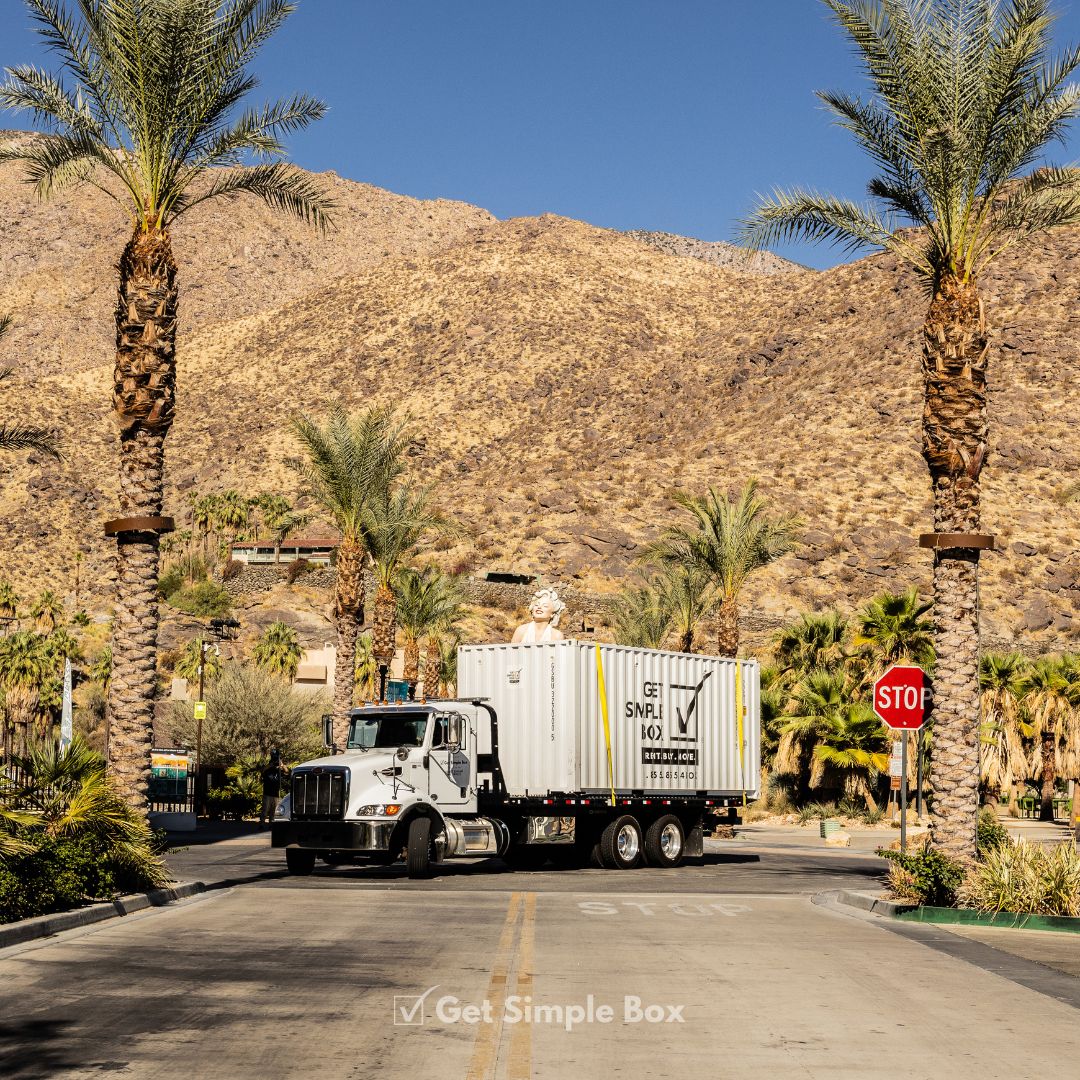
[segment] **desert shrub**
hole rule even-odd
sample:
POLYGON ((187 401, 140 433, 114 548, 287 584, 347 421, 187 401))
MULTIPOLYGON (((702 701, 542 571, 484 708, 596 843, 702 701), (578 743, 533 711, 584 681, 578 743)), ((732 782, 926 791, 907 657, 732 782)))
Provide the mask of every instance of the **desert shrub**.
POLYGON ((70 839, 48 839, 31 853, 6 859, 0 865, 0 922, 8 922, 71 909, 89 901, 107 899, 116 895, 120 890, 108 861, 102 858, 102 845, 89 835, 70 839))
POLYGON ((230 559, 225 565, 221 573, 221 581, 226 582, 236 578, 243 570, 246 564, 240 560, 230 559))
POLYGON ((179 567, 173 566, 166 570, 159 578, 157 587, 159 596, 163 599, 168 600, 184 586, 184 576, 179 567))
POLYGON ((291 585, 294 584, 298 578, 311 570, 311 563, 306 558, 298 558, 291 561, 288 565, 286 575, 287 584, 291 585))
POLYGON ((864 809, 861 815, 868 825, 874 825, 880 823, 884 818, 884 810, 879 806, 872 810, 864 809))
POLYGON ((72 620, 73 624, 82 627, 90 626, 89 625, 91 621, 89 614, 84 610, 80 610, 73 615, 72 620))
POLYGON ((837 815, 837 808, 835 804, 812 802, 801 807, 798 812, 799 825, 805 825, 815 821, 823 820, 837 815))
POLYGON ((995 811, 992 807, 984 807, 980 812, 977 824, 977 851, 980 856, 984 856, 989 852, 998 848, 1010 845, 1011 841, 1008 832, 1000 822, 995 811))
POLYGON ((1080 916, 1080 853, 1072 841, 1049 849, 1022 841, 989 848, 970 872, 959 894, 962 903, 985 912, 1003 911, 1054 916, 1080 916))
POLYGON ((958 891, 964 879, 964 867, 934 847, 927 847, 921 851, 909 854, 879 848, 877 854, 889 861, 889 884, 895 895, 901 899, 932 906, 951 906, 955 903, 958 891))
POLYGON ((217 583, 208 580, 180 589, 167 598, 170 605, 190 615, 201 618, 221 617, 230 613, 232 606, 232 597, 217 583))

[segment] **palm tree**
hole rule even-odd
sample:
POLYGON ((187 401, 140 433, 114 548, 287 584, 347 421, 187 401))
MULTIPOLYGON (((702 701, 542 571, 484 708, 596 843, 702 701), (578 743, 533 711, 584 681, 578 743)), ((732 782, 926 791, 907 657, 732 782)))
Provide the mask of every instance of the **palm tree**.
POLYGON ((438 636, 434 643, 438 653, 438 696, 446 697, 457 693, 458 669, 458 649, 462 640, 460 634, 455 630, 449 634, 438 636))
MULTIPOLYGON (((0 450, 17 450, 28 449, 47 454, 55 458, 60 458, 56 433, 40 428, 17 422, 0 422, 0 450)), ((0 339, 10 328, 13 322, 9 315, 0 316, 0 339)), ((14 368, 8 367, 0 369, 0 382, 4 382, 12 376, 14 368)))
POLYGON ((1031 761, 1031 774, 1041 783, 1041 820, 1052 821, 1056 781, 1060 773, 1060 742, 1068 724, 1070 681, 1066 667, 1061 658, 1043 657, 1032 662, 1019 680, 1018 688, 1031 728, 1034 741, 1034 751, 1031 761))
POLYGON ((920 602, 916 588, 912 588, 903 593, 884 592, 873 598, 858 614, 853 644, 867 651, 871 658, 869 677, 874 678, 893 664, 907 663, 931 669, 934 659, 933 621, 923 616, 933 607, 929 602, 920 602))
POLYGON ((672 629, 677 639, 676 649, 685 653, 693 653, 698 629, 701 623, 712 611, 715 603, 716 593, 710 577, 699 568, 691 565, 680 564, 671 566, 664 566, 653 582, 660 595, 661 606, 670 613, 672 629))
POLYGON ((177 677, 185 679, 188 683, 195 684, 200 680, 200 673, 206 682, 218 678, 223 670, 219 649, 208 639, 200 635, 187 642, 181 652, 175 666, 174 672, 177 677))
POLYGON ((372 638, 370 633, 365 633, 357 636, 355 650, 355 688, 359 695, 361 701, 373 701, 378 689, 378 667, 372 648, 372 638))
POLYGON ((230 489, 218 494, 214 510, 214 523, 223 538, 222 542, 223 552, 229 550, 240 534, 248 527, 250 520, 250 505, 237 490, 230 489))
POLYGON ((9 728, 20 734, 19 745, 23 751, 28 746, 30 726, 38 711, 41 689, 52 668, 52 660, 46 653, 43 636, 31 631, 17 631, 0 640, 0 686, 3 690, 6 718, 4 737, 5 745, 5 760, 10 760, 11 748, 9 728))
POLYGON ((427 538, 453 531, 453 525, 429 505, 430 489, 404 480, 397 480, 368 502, 361 516, 363 543, 370 557, 377 586, 372 637, 374 654, 383 674, 392 662, 396 649, 396 623, 397 601, 392 586, 405 563, 416 553, 427 538))
POLYGON ((988 802, 997 803, 1003 791, 1008 793, 1010 805, 1015 801, 1015 783, 1028 775, 1028 762, 1024 742, 1034 737, 1034 729, 1026 722, 1021 705, 1027 662, 1019 652, 984 654, 980 660, 981 713, 982 721, 980 756, 980 781, 988 802))
POLYGON ((11 619, 17 618, 19 599, 12 586, 7 580, 0 581, 0 617, 11 619))
POLYGON ((846 794, 850 797, 863 797, 869 812, 878 810, 872 788, 874 779, 889 768, 888 737, 881 722, 868 704, 863 702, 851 702, 826 718, 818 742, 813 751, 815 761, 844 773, 846 794))
POLYGON ((314 179, 278 160, 285 152, 279 136, 303 127, 324 114, 323 104, 305 95, 236 115, 235 108, 257 83, 245 69, 256 52, 293 10, 288 0, 93 0, 80 0, 73 15, 57 0, 26 0, 46 45, 60 56, 64 79, 28 65, 13 68, 0 92, 0 105, 29 112, 49 133, 9 145, 0 152, 0 160, 23 160, 27 178, 42 198, 71 183, 88 183, 115 200, 134 230, 120 257, 113 401, 120 428, 120 517, 148 522, 137 530, 118 530, 118 592, 110 714, 110 763, 124 797, 134 806, 145 807, 150 766, 158 621, 159 521, 162 513, 164 444, 175 413, 177 274, 170 232, 179 215, 208 200, 248 194, 322 227, 330 207, 314 179), (253 166, 241 165, 248 154, 268 159, 253 166))
POLYGON ((662 649, 673 629, 674 617, 653 579, 640 584, 626 585, 609 603, 616 643, 628 647, 662 649))
POLYGON ((110 645, 105 645, 97 659, 90 668, 89 675, 92 680, 100 684, 103 689, 107 692, 110 684, 112 672, 112 650, 110 645))
MULTIPOLYGON (((833 671, 817 670, 809 673, 795 688, 789 712, 789 718, 781 728, 781 736, 776 755, 776 767, 778 772, 800 775, 807 750, 817 744, 830 731, 832 726, 852 704, 851 687, 845 674, 833 671)), ((808 784, 810 788, 818 787, 823 776, 825 761, 819 756, 814 756, 811 748, 811 770, 808 784)))
POLYGON ((36 621, 36 628, 39 633, 47 636, 55 630, 64 613, 63 604, 52 590, 46 589, 39 596, 31 608, 31 615, 36 621))
POLYGON ((322 425, 302 415, 293 419, 291 427, 305 454, 305 460, 293 459, 289 463, 316 502, 330 516, 342 536, 336 554, 335 616, 337 635, 334 696, 334 744, 344 747, 355 690, 356 640, 364 609, 364 568, 369 557, 367 513, 369 504, 381 504, 403 467, 403 458, 409 443, 404 423, 396 421, 391 410, 372 408, 353 417, 337 407, 322 425))
POLYGON ((793 515, 767 516, 765 502, 757 495, 757 482, 751 479, 736 497, 721 496, 712 487, 704 497, 678 492, 674 500, 695 518, 695 527, 673 526, 665 529, 660 539, 646 549, 644 559, 669 566, 679 565, 700 571, 713 583, 718 595, 718 650, 721 656, 737 656, 739 640, 738 617, 738 597, 750 574, 794 549, 801 522, 793 515))
MULTIPOLYGON (((398 618, 404 638, 404 665, 403 678, 409 684, 410 694, 414 694, 420 675, 419 667, 421 639, 433 633, 448 630, 461 617, 463 597, 455 580, 433 565, 420 570, 405 567, 398 576, 395 585, 398 618)), ((429 683, 425 680, 425 695, 432 696, 429 683)), ((429 639, 429 654, 433 650, 429 639)))
POLYGON ((269 625, 253 648, 252 656, 256 665, 273 674, 279 674, 290 680, 295 678, 302 654, 302 650, 296 629, 281 621, 276 621, 269 625))
POLYGON ((203 556, 204 560, 208 554, 208 543, 210 532, 215 524, 218 498, 214 493, 202 496, 190 495, 189 500, 192 526, 192 530, 197 530, 200 534, 203 556))
POLYGON ((794 237, 888 250, 922 277, 931 297, 922 332, 923 454, 931 476, 934 506, 934 607, 937 678, 934 730, 937 761, 933 770, 933 839, 946 852, 965 859, 975 858, 979 776, 978 583, 981 473, 988 447, 986 315, 977 280, 995 258, 1054 227, 1080 222, 1080 175, 1068 169, 1042 168, 1024 177, 1046 144, 1059 137, 1080 108, 1080 91, 1065 82, 1080 63, 1080 50, 1052 61, 1050 0, 823 0, 861 58, 874 93, 868 99, 830 91, 818 95, 881 170, 867 188, 876 204, 864 205, 805 190, 776 191, 743 223, 742 240, 757 247, 794 237))
POLYGON ((773 644, 774 658, 782 671, 797 679, 811 671, 822 670, 837 672, 842 668, 847 658, 845 652, 849 636, 847 619, 836 609, 818 613, 806 612, 796 621, 777 632, 773 644))

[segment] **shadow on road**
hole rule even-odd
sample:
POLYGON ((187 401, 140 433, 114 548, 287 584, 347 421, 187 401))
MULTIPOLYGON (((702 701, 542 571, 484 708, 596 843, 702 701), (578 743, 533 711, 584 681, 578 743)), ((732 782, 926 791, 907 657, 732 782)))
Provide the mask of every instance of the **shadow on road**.
MULTIPOLYGON (((0 1076, 8 1080, 45 1080, 86 1064, 73 1053, 74 1048, 64 1039, 73 1024, 67 1020, 36 1020, 16 1024, 0 1023, 0 1076)), ((115 1063, 119 1068, 125 1063, 115 1063)))

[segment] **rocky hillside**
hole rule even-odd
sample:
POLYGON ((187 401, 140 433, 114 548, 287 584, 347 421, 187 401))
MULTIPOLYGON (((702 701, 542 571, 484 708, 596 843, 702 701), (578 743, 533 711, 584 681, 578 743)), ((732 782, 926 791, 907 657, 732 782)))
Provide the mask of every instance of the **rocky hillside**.
POLYGON ((631 230, 625 234, 668 254, 699 259, 713 265, 741 271, 762 274, 781 274, 807 269, 766 251, 752 252, 722 241, 712 242, 665 232, 641 230, 631 230))
MULTIPOLYGON (((920 395, 917 340, 925 299, 919 283, 883 255, 824 272, 753 273, 671 255, 630 236, 551 216, 500 222, 461 204, 421 203, 334 179, 344 206, 341 229, 323 239, 273 220, 248 204, 214 212, 203 247, 193 220, 177 238, 184 306, 177 420, 168 444, 167 499, 178 516, 191 490, 293 491, 294 481, 282 462, 294 449, 284 427, 291 412, 392 401, 413 412, 421 435, 415 468, 437 486, 441 505, 464 523, 472 539, 439 555, 450 565, 523 571, 597 591, 609 590, 630 571, 637 547, 677 514, 669 498, 673 488, 732 487, 755 475, 773 503, 806 519, 805 545, 756 579, 745 600, 766 620, 780 620, 807 606, 858 603, 882 588, 929 584, 929 559, 915 542, 931 526, 928 485, 919 450, 920 395), (226 211, 244 214, 234 230, 226 211)), ((0 531, 9 538, 0 569, 26 593, 47 579, 71 591, 76 551, 84 551, 83 589, 107 599, 112 565, 100 527, 115 505, 114 433, 108 411, 110 268, 124 233, 93 200, 40 208, 27 202, 9 172, 0 172, 5 206, 0 297, 22 323, 22 345, 8 355, 29 377, 0 397, 0 409, 61 426, 67 456, 60 465, 21 457, 11 462, 0 498, 0 531), (41 262, 14 275, 15 251, 41 262)), ((996 340, 992 369, 993 451, 985 477, 985 523, 1004 549, 984 559, 982 600, 993 639, 1058 647, 1075 644, 1080 623, 1080 506, 1059 506, 1054 494, 1080 475, 1080 390, 1075 379, 1080 311, 1080 232, 1064 232, 1021 258, 1008 257, 983 283, 996 340)))

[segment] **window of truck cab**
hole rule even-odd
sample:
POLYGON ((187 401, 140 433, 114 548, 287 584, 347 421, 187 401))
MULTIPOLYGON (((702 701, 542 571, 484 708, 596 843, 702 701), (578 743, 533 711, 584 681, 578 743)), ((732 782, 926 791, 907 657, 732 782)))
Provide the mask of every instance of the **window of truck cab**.
POLYGON ((367 710, 352 714, 347 745, 347 749, 395 749, 399 747, 418 747, 423 745, 431 715, 429 710, 394 709, 385 711, 367 710))

